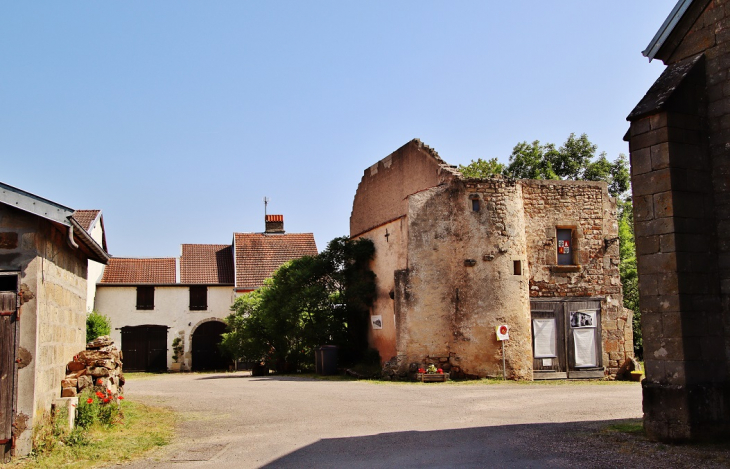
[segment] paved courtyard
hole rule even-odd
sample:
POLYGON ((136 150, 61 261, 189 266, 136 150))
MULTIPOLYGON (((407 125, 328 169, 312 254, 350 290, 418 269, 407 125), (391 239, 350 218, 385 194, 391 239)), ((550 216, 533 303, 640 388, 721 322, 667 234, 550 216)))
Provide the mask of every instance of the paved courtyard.
POLYGON ((604 459, 606 450, 615 458, 620 449, 612 436, 603 437, 612 421, 641 418, 641 389, 638 383, 498 384, 454 384, 384 383, 359 381, 328 381, 291 377, 252 377, 241 372, 224 374, 181 374, 129 380, 125 389, 127 398, 174 409, 181 414, 177 440, 152 457, 130 464, 128 468, 319 467, 615 467, 620 459, 604 459), (610 448, 605 448, 607 439, 613 439, 610 448))

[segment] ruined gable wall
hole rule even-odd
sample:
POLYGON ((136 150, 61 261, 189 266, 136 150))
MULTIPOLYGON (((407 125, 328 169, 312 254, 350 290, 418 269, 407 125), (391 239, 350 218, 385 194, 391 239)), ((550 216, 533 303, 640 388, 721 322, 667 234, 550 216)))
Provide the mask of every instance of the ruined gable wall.
POLYGON ((530 266, 530 297, 604 297, 602 304, 602 315, 603 363, 613 374, 627 357, 633 356, 633 339, 631 313, 623 308, 619 266, 620 262, 616 202, 609 196, 605 183, 581 181, 553 181, 521 180, 526 222, 527 254, 530 266), (574 266, 557 266, 556 227, 573 229, 574 266))
POLYGON ((457 180, 448 185, 420 192, 409 197, 408 228, 408 268, 396 278, 396 321, 398 329, 398 352, 406 362, 434 363, 457 376, 501 376, 501 348, 495 337, 495 326, 505 323, 512 327, 506 353, 508 374, 512 378, 531 379, 532 368, 528 284, 525 269, 521 275, 514 275, 514 260, 520 260, 522 266, 526 266, 523 211, 519 186, 501 179, 466 182, 457 180), (479 199, 479 211, 473 211, 471 197, 479 199))
POLYGON ((435 151, 417 140, 413 140, 369 168, 364 173, 355 195, 350 221, 350 236, 356 236, 399 217, 407 215, 407 196, 442 183, 453 177, 454 171, 439 158, 435 151))

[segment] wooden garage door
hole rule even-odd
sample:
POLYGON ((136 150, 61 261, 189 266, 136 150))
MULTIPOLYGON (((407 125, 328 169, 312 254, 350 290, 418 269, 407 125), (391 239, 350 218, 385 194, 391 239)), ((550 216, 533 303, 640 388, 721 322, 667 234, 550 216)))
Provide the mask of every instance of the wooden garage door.
POLYGON ((122 328, 122 339, 123 367, 125 371, 145 371, 152 372, 165 371, 167 368, 167 335, 168 327, 156 325, 144 325, 142 326, 127 326, 122 328))

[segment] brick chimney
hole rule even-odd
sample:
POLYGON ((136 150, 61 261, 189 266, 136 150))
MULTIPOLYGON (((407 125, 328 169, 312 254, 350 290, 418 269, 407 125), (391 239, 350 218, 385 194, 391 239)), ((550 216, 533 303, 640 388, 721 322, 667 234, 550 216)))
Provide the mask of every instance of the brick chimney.
POLYGON ((278 234, 284 234, 284 224, 283 215, 266 215, 265 220, 265 233, 278 234))

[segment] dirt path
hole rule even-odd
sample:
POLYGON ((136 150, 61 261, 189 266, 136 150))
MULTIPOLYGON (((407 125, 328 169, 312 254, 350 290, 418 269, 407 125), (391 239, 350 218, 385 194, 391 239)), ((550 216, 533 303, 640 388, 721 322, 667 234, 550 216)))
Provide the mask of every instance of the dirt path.
MULTIPOLYGON (((127 398, 173 408, 182 415, 177 441, 153 457, 124 466, 130 468, 164 468, 333 467, 663 467, 689 464, 683 459, 667 461, 671 455, 660 455, 664 463, 656 466, 657 453, 634 456, 635 442, 622 433, 606 432, 605 428, 616 421, 641 418, 641 387, 636 383, 589 384, 408 384, 318 380, 284 377, 253 378, 241 373, 213 375, 196 374, 162 375, 151 379, 129 380, 125 391, 127 398)), ((704 460, 702 468, 715 460, 704 460)))

